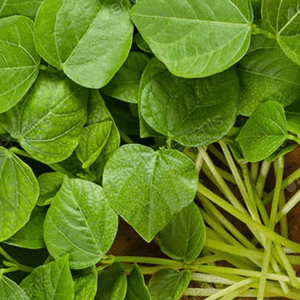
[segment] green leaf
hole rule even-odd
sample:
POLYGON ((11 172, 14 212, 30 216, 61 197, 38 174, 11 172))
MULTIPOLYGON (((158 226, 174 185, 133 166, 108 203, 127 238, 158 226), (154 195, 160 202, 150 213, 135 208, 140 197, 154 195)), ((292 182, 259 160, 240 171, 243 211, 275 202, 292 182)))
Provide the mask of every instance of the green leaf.
POLYGON ((89 0, 83 1, 71 0, 67 1, 59 0, 45 0, 38 11, 35 28, 35 40, 38 51, 47 62, 55 67, 64 71, 67 76, 77 83, 83 86, 96 89, 100 88, 107 84, 126 60, 132 43, 133 26, 130 20, 129 8, 123 4, 121 5, 118 0, 89 0))
POLYGON ((57 300, 73 300, 74 296, 74 290, 73 281, 69 266, 69 260, 67 255, 63 257, 52 262, 34 269, 29 276, 26 277, 20 284, 30 299, 57 300))
POLYGON ((149 289, 151 296, 151 300, 177 300, 181 297, 188 286, 191 279, 191 275, 189 271, 185 270, 181 272, 174 270, 169 269, 165 269, 157 272, 151 277, 149 284, 149 289))
POLYGON ((143 38, 140 33, 136 33, 134 37, 134 40, 138 47, 143 51, 147 53, 152 53, 152 52, 149 46, 143 38))
POLYGON ((46 210, 39 207, 35 207, 31 214, 30 219, 23 228, 22 228, 16 233, 12 237, 5 241, 5 243, 15 246, 30 249, 40 249, 45 247, 43 236, 43 225, 45 218, 46 214, 46 210))
POLYGON ((80 269, 89 267, 98 262, 104 254, 108 251, 112 244, 116 235, 118 224, 118 217, 107 202, 101 187, 93 183, 79 179, 71 179, 65 178, 62 186, 54 199, 47 213, 44 225, 44 236, 46 245, 49 252, 55 259, 66 254, 70 254, 70 265, 72 269, 80 269))
POLYGON ((145 283, 143 275, 138 265, 134 264, 133 268, 127 280, 127 291, 126 295, 125 300, 151 300, 151 297, 148 289, 145 283))
POLYGON ((138 95, 140 80, 143 72, 146 66, 150 59, 144 54, 139 52, 131 52, 123 65, 117 73, 113 78, 101 91, 105 94, 117 99, 127 102, 132 103, 138 103, 138 95))
MULTIPOLYGON (((26 17, 22 16, 13 16, 1 19, 0 20, 0 113, 7 111, 17 104, 23 97, 30 88, 36 79, 39 71, 40 58, 35 48, 33 36, 33 29, 34 25, 32 21, 26 17)), ((0 13, 1 11, 1 2, 0 4, 0 13)))
POLYGON ((125 273, 118 263, 114 263, 109 269, 102 273, 98 277, 98 290, 96 295, 95 300, 122 300, 125 298, 127 287, 127 281, 125 273))
POLYGON ((37 180, 31 168, 10 151, 0 146, 0 183, 1 181, 0 198, 1 211, 0 218, 0 241, 4 241, 12 236, 28 222, 31 213, 37 201, 39 193, 39 188, 37 180))
POLYGON ((20 286, 10 279, 5 276, 0 276, 0 299, 15 300, 13 299, 24 300, 30 300, 20 286))
POLYGON ((112 121, 103 121, 105 122, 93 124, 86 127, 82 131, 78 147, 76 149, 76 154, 79 159, 82 163, 82 168, 87 168, 91 166, 96 160, 99 156, 103 149, 107 143, 111 132, 112 126, 112 121))
POLYGON ((288 131, 290 131, 298 135, 300 135, 300 101, 295 101, 294 103, 289 106, 285 109, 286 113, 287 125, 288 131))
POLYGON ((109 158, 115 151, 120 145, 120 135, 117 127, 114 120, 106 106, 102 97, 98 91, 92 89, 91 93, 88 108, 88 114, 87 123, 88 125, 110 121, 112 122, 112 126, 109 137, 108 136, 107 142, 102 150, 93 167, 94 173, 98 175, 99 179, 102 176, 105 164, 109 158))
POLYGON ((288 57, 296 63, 300 65, 300 47, 299 49, 300 37, 299 23, 300 19, 300 8, 298 0, 288 0, 284 1, 278 0, 262 0, 262 16, 264 24, 268 29, 274 33, 278 42, 282 49, 288 57))
POLYGON ((220 139, 228 132, 233 125, 235 120, 239 95, 239 82, 236 70, 232 68, 222 73, 203 79, 186 79, 177 77, 173 75, 157 60, 153 58, 146 68, 142 78, 140 94, 140 109, 143 119, 156 131, 175 140, 185 146, 195 146, 195 147, 207 145, 220 139))
POLYGON ((163 1, 165 0, 141 0, 133 7, 132 14, 132 19, 142 36, 148 44, 156 57, 166 65, 170 72, 179 77, 193 78, 209 76, 227 69, 241 59, 246 53, 249 46, 251 34, 251 26, 253 15, 250 1, 246 0, 223 1, 217 0, 191 0, 187 1, 175 0, 163 1))
POLYGON ((61 186, 65 175, 59 172, 50 172, 48 173, 44 173, 39 176, 38 179, 40 190, 40 194, 39 198, 37 202, 37 205, 41 206, 48 205, 52 202, 52 198, 55 197, 61 186))
POLYGON ((250 51, 247 54, 238 64, 238 72, 240 77, 241 91, 241 97, 239 105, 239 113, 248 116, 258 107, 260 103, 267 101, 278 101, 281 105, 286 106, 299 99, 300 89, 300 66, 290 60, 282 51, 275 40, 268 39, 262 35, 258 35, 253 37, 250 51))
POLYGON ((18 140, 23 148, 34 158, 46 164, 55 163, 63 160, 70 156, 78 144, 79 136, 86 120, 87 108, 88 91, 72 82, 63 75, 57 72, 42 72, 32 89, 18 105, 8 112, 0 116, 0 121, 2 121, 4 128, 10 133, 12 137, 18 140))
POLYGON ((81 270, 77 272, 74 276, 74 284, 75 296, 74 300, 90 300, 94 299, 97 291, 97 288, 98 274, 95 266, 94 266, 87 269, 81 270))
POLYGON ((182 260, 186 263, 192 263, 200 254, 204 245, 206 238, 206 232, 205 225, 198 207, 195 203, 191 203, 190 205, 184 208, 178 213, 174 215, 171 221, 159 234, 157 238, 157 241, 162 251, 169 256, 174 259, 178 260, 182 260))
POLYGON ((241 147, 246 160, 252 162, 257 162, 268 157, 280 147, 287 137, 286 119, 283 107, 279 103, 272 101, 268 101, 260 105, 253 113, 241 130, 237 138, 237 140, 241 147))
POLYGON ((28 1, 20 0, 0 0, 0 18, 7 17, 7 16, 22 15, 28 17, 34 20, 35 18, 36 13, 43 0, 32 0, 28 1))
POLYGON ((126 220, 139 234, 144 239, 149 242, 153 239, 155 235, 167 225, 174 214, 178 212, 193 201, 197 189, 198 175, 194 163, 187 157, 183 154, 175 150, 171 150, 161 149, 156 152, 150 148, 142 145, 134 144, 125 145, 118 149, 108 161, 103 174, 103 187, 107 198, 116 212, 126 220))

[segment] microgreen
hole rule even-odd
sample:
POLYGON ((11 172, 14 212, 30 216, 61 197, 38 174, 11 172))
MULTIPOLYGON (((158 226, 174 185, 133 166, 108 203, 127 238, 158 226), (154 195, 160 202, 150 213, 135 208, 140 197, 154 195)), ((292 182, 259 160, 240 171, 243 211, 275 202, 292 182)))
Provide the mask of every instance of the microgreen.
POLYGON ((231 300, 239 296, 262 300, 273 296, 300 300, 300 279, 293 268, 299 264, 300 244, 289 238, 288 214, 300 203, 300 191, 288 196, 286 192, 300 176, 300 168, 285 178, 286 154, 295 150, 300 143, 300 78, 299 1, 251 0, 87 0, 83 1, 43 0, 30 1, 0 0, 0 299, 72 300, 170 300, 185 299, 189 296, 202 297, 208 300, 231 300), (161 251, 160 256, 136 256, 132 253, 116 251, 119 229, 125 222, 133 228, 137 238, 157 244, 161 251), (268 181, 275 182, 272 190, 265 188, 268 181))

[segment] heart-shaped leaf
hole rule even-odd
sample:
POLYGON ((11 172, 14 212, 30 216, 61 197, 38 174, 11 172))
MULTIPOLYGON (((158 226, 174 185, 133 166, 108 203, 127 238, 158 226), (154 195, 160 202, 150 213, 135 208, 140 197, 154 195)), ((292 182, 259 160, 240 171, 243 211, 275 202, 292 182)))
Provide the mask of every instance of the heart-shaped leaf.
POLYGON ((140 89, 140 110, 143 120, 156 131, 175 140, 185 146, 204 146, 216 141, 223 137, 230 129, 233 125, 235 120, 237 109, 237 105, 239 98, 239 80, 236 70, 232 68, 222 73, 203 79, 190 79, 180 78, 173 75, 157 60, 153 58, 145 69, 141 82, 140 89))
POLYGON ((191 273, 187 270, 180 272, 176 270, 166 269, 156 272, 151 278, 149 284, 149 289, 151 296, 151 300, 177 300, 181 297, 188 286, 191 279, 191 273))
POLYGON ((123 146, 117 150, 109 160, 105 168, 103 176, 103 187, 107 198, 115 211, 125 219, 140 235, 144 239, 149 242, 153 239, 155 235, 167 225, 171 219, 173 215, 192 202, 194 198, 197 188, 198 176, 195 166, 191 160, 183 154, 175 150, 171 150, 161 149, 156 152, 148 147, 136 144, 132 144, 123 146))
POLYGON ((160 232, 157 238, 157 241, 162 251, 172 258, 178 260, 182 260, 187 263, 192 263, 200 254, 204 245, 206 238, 206 232, 205 225, 198 206, 194 203, 191 203, 190 205, 184 208, 178 213, 174 216, 170 223, 160 232))
POLYGON ((260 105, 253 113, 241 130, 236 139, 239 143, 241 147, 246 160, 252 162, 257 162, 268 157, 280 147, 287 137, 287 129, 285 113, 283 107, 278 103, 271 100, 260 105))
POLYGON ((44 237, 47 248, 52 256, 56 258, 60 257, 66 254, 70 254, 70 265, 72 269, 80 269, 92 266, 99 261, 104 254, 109 250, 114 240, 117 231, 118 223, 118 217, 107 202, 101 187, 93 183, 79 179, 70 179, 66 178, 61 188, 53 200, 47 213, 44 225, 44 237))

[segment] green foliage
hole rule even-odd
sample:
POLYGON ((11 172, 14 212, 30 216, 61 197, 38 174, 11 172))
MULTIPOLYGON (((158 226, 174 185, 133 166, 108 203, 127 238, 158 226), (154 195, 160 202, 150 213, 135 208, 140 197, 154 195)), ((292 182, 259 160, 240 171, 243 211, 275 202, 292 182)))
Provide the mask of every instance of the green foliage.
POLYGON ((151 296, 151 300, 176 300, 180 298, 183 294, 189 283, 191 278, 190 272, 186 270, 181 272, 176 270, 166 269, 165 270, 161 270, 154 274, 151 278, 149 284, 149 289, 151 296))
POLYGON ((125 273, 123 269, 117 264, 113 264, 110 268, 98 276, 98 288, 95 300, 123 300, 125 297, 127 289, 127 281, 125 273))
POLYGON ((244 154, 244 156, 247 161, 254 162, 262 160, 266 158, 276 151, 287 138, 287 132, 285 115, 284 110, 281 105, 276 102, 269 101, 262 104, 255 110, 238 135, 237 140, 239 142, 244 154))
POLYGON ((36 13, 43 0, 33 0, 29 1, 19 0, 1 0, 0 3, 0 18, 11 16, 18 15, 26 16, 34 20, 35 18, 36 13))
POLYGON ((138 52, 131 52, 125 62, 116 75, 112 79, 102 90, 102 92, 112 97, 126 102, 133 103, 138 103, 138 97, 139 85, 142 74, 149 60, 149 59, 145 54, 138 52))
POLYGON ((20 285, 24 290, 29 298, 30 299, 60 300, 58 299, 72 300, 74 297, 74 290, 73 281, 69 266, 68 254, 50 263, 44 265, 37 268, 28 276, 22 281, 20 285))
POLYGON ((239 93, 238 84, 238 77, 235 69, 231 69, 220 74, 203 79, 183 79, 170 74, 162 64, 154 58, 147 66, 142 78, 140 90, 140 108, 141 114, 146 123, 151 126, 154 130, 166 136, 171 138, 185 146, 202 146, 207 145, 219 139, 225 135, 233 125, 235 119, 239 93))
POLYGON ((0 113, 7 111, 19 102, 32 85, 36 79, 39 71, 40 58, 34 46, 33 31, 34 23, 26 17, 22 16, 13 16, 1 19, 0 20, 0 113))
POLYGON ((129 52, 131 46, 133 30, 133 26, 130 20, 129 12, 129 8, 123 5, 118 7, 121 9, 117 14, 110 7, 118 4, 118 0, 88 0, 83 2, 74 0, 66 2, 62 0, 45 0, 38 11, 34 32, 36 47, 41 56, 50 64, 64 71, 67 76, 80 85, 91 88, 100 88, 107 84, 124 62, 129 52), (65 26, 66 22, 70 25, 65 26))
POLYGON ((22 147, 33 157, 47 164, 55 163, 64 160, 70 156, 78 144, 79 135, 86 120, 86 108, 88 95, 88 91, 72 82, 63 75, 55 72, 42 72, 30 92, 26 95, 22 101, 11 110, 0 116, 0 121, 13 138, 17 139, 22 147))
POLYGON ((10 151, 0 146, 0 178, 1 182, 0 197, 0 203, 2 208, 0 218, 0 241, 4 241, 12 236, 26 224, 30 217, 30 215, 37 201, 39 193, 39 189, 38 182, 30 167, 14 154, 10 151))
POLYGON ((179 152, 174 150, 162 149, 155 152, 150 148, 140 145, 125 145, 117 150, 108 162, 104 171, 103 180, 103 185, 106 197, 116 212, 126 220, 146 241, 150 242, 159 231, 163 229, 171 219, 173 215, 192 202, 196 193, 197 185, 197 172, 191 160, 179 152))
POLYGON ((12 245, 19 247, 30 249, 40 249, 45 247, 43 235, 43 226, 46 214, 46 210, 37 206, 33 210, 30 216, 29 220, 24 227, 23 227, 11 237, 4 243, 12 245))
POLYGON ((222 71, 228 68, 241 59, 245 54, 249 46, 251 34, 251 24, 253 17, 250 1, 241 0, 231 1, 207 0, 200 1, 196 0, 189 1, 171 0, 167 2, 160 0, 141 0, 133 7, 132 14, 132 19, 142 36, 149 45, 155 56, 165 64, 172 74, 185 78, 205 77, 222 71))
POLYGON ((285 189, 294 191, 293 181, 300 177, 300 169, 284 179, 284 155, 296 149, 300 143, 300 0, 292 0, 63 0, 0 0, 0 299, 43 300, 178 300, 188 295, 202 298, 227 300, 244 297, 260 300, 276 297, 300 300, 300 281, 295 272, 295 266, 300 265, 300 244, 290 240, 287 215, 300 201, 299 192, 286 199, 285 189), (140 248, 146 256, 136 256, 125 249, 133 249, 126 244, 120 249, 114 239, 134 241, 139 238, 157 243, 158 258, 140 248), (136 237, 124 237, 118 230, 126 221, 136 232, 136 237), (276 184, 271 192, 264 189, 267 180, 276 184), (267 178, 270 169, 273 179, 267 178))
POLYGON ((253 36, 251 47, 247 54, 238 64, 238 72, 240 77, 241 95, 239 105, 239 113, 248 116, 252 114, 254 110, 258 107, 260 103, 267 101, 278 101, 281 105, 286 106, 299 99, 300 87, 300 66, 289 59, 283 52, 275 40, 269 39, 262 35, 253 36))
POLYGON ((151 300, 151 297, 148 289, 145 283, 143 275, 140 269, 137 264, 134 264, 133 268, 127 280, 127 291, 126 295, 125 300, 151 300))
POLYGON ((75 295, 74 300, 87 300, 94 299, 97 291, 97 287, 98 275, 95 266, 90 268, 81 270, 77 272, 74 276, 74 289, 75 295))
POLYGON ((79 269, 89 267, 98 262, 101 258, 109 249, 116 235, 118 223, 118 217, 107 202, 105 198, 101 187, 93 183, 79 179, 65 179, 61 188, 53 200, 51 205, 47 213, 44 225, 44 235, 46 244, 50 254, 55 258, 61 257, 66 254, 70 254, 70 267, 73 269, 79 269), (76 231, 72 230, 76 227, 76 231))
POLYGON ((205 225, 198 207, 195 203, 191 203, 191 204, 183 209, 178 213, 174 216, 170 223, 160 232, 157 238, 157 241, 162 251, 172 258, 178 260, 182 260, 186 263, 192 263, 200 254, 204 245, 206 236, 205 231, 205 225))

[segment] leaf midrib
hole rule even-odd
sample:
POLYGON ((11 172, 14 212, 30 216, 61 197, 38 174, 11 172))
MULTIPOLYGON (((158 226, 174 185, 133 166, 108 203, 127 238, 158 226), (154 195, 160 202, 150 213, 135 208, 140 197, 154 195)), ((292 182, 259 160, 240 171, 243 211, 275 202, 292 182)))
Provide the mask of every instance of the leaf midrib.
POLYGON ((250 22, 246 23, 237 23, 231 22, 215 21, 203 20, 197 19, 193 19, 173 17, 159 16, 151 15, 139 14, 135 13, 134 16, 135 17, 151 18, 160 19, 171 20, 176 21, 180 21, 194 23, 203 24, 201 23, 208 24, 215 24, 231 26, 241 26, 246 27, 244 26, 249 26, 250 22))

